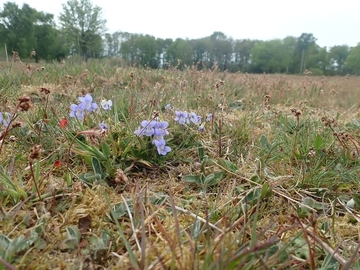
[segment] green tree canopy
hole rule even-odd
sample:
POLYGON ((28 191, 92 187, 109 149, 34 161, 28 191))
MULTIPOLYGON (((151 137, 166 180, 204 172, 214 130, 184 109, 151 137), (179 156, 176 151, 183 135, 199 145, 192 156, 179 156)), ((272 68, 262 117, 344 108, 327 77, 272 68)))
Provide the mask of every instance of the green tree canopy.
POLYGON ((350 73, 354 73, 355 74, 360 75, 360 43, 358 43, 358 45, 352 48, 351 49, 348 56, 347 57, 345 63, 345 67, 350 73))
POLYGON ((241 72, 249 71, 250 61, 250 57, 252 49, 254 46, 256 42, 255 40, 245 39, 241 39, 243 40, 235 40, 233 43, 233 65, 232 65, 234 70, 238 70, 243 71, 241 72))
POLYGON ((344 67, 346 59, 349 54, 350 50, 349 46, 345 45, 337 45, 339 46, 334 46, 330 48, 329 55, 329 60, 335 71, 339 74, 343 74, 344 72, 344 67))
POLYGON ((284 44, 282 40, 276 39, 277 40, 263 41, 256 43, 251 52, 251 58, 253 69, 253 71, 258 72, 274 73, 278 73, 285 72, 289 64, 289 58, 284 53, 287 49, 286 45, 284 44))
POLYGON ((95 6, 88 0, 70 0, 65 4, 63 4, 63 10, 60 16, 60 23, 62 30, 66 35, 72 49, 72 53, 79 53, 85 60, 90 57, 96 57, 100 56, 102 48, 102 36, 104 35, 106 28, 106 20, 102 19, 102 8, 95 6))
POLYGON ((166 62, 172 66, 176 66, 180 68, 184 68, 186 66, 191 66, 193 63, 193 47, 190 41, 178 38, 172 44, 168 46, 166 53, 166 62))
POLYGON ((316 44, 316 40, 318 40, 310 33, 302 33, 300 37, 298 39, 298 49, 300 53, 301 57, 300 64, 300 73, 304 72, 307 67, 306 63, 307 63, 308 52, 310 48, 316 44))
POLYGON ((14 3, 6 2, 0 14, 0 35, 2 38, 0 41, 6 44, 9 52, 13 51, 17 51, 21 57, 28 57, 33 50, 36 50, 36 55, 35 56, 36 60, 42 59, 51 60, 58 57, 57 55, 62 51, 59 47, 58 36, 59 32, 56 28, 52 14, 40 12, 26 4, 24 4, 21 9, 14 3))

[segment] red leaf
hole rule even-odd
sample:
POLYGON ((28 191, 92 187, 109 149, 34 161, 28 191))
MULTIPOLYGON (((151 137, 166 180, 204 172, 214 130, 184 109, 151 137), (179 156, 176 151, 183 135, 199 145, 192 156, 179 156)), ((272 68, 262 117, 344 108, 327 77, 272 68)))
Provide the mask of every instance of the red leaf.
POLYGON ((60 128, 65 128, 67 125, 67 119, 65 118, 63 118, 60 122, 59 124, 60 128))
POLYGON ((54 163, 54 165, 57 169, 58 168, 61 166, 62 162, 60 160, 56 160, 54 163))

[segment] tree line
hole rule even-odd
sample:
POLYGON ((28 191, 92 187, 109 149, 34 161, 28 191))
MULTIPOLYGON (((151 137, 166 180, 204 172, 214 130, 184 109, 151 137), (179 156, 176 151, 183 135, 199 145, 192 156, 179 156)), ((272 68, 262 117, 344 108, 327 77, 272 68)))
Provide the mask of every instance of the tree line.
POLYGON ((55 24, 54 15, 38 11, 26 4, 20 8, 16 3, 6 2, 0 10, 0 45, 6 48, 8 54, 15 50, 22 58, 28 57, 31 51, 36 51, 35 61, 43 60, 48 61, 59 60, 78 55, 85 61, 90 58, 120 58, 125 65, 153 68, 163 68, 176 67, 180 69, 194 66, 199 69, 210 69, 217 68, 222 71, 236 72, 301 74, 309 71, 317 75, 333 75, 360 74, 360 43, 353 48, 346 45, 339 45, 328 48, 320 46, 316 43, 317 39, 310 33, 302 33, 299 37, 289 36, 282 39, 264 40, 234 39, 221 32, 215 32, 210 36, 197 39, 163 39, 148 35, 124 32, 106 33, 106 20, 102 19, 102 9, 92 4, 90 0, 69 0, 63 7, 59 19, 59 24, 55 24))

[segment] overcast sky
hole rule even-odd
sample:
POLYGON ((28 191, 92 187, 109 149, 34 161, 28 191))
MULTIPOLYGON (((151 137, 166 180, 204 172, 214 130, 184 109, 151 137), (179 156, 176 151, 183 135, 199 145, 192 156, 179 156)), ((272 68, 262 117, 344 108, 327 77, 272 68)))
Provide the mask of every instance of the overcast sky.
MULTIPOLYGON (((195 39, 211 35, 215 31, 220 31, 235 39, 251 39, 268 40, 290 36, 298 37, 304 32, 313 34, 317 39, 317 44, 328 47, 346 44, 350 46, 356 46, 360 41, 360 0, 343 0, 339 1, 319 0, 259 0, 255 1, 247 0, 223 0, 217 1, 189 0, 92 0, 93 4, 102 8, 104 17, 107 21, 108 32, 122 31, 131 33, 148 34, 160 38, 184 38, 195 39)), ((57 20, 66 0, 12 0, 21 7, 24 2, 37 10, 54 14, 57 20)), ((0 0, 1 8, 7 0, 0 0)))

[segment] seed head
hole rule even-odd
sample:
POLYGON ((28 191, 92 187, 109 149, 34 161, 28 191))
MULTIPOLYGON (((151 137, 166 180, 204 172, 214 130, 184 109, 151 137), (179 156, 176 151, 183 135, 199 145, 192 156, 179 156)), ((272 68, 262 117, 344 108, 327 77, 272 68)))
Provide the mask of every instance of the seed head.
POLYGON ((43 87, 41 87, 40 92, 42 92, 46 95, 48 95, 50 93, 50 89, 43 87))
POLYGON ((31 151, 28 158, 30 162, 31 162, 36 159, 39 159, 40 158, 41 146, 39 145, 35 145, 31 150, 31 151))
POLYGON ((22 127, 20 126, 22 125, 21 122, 15 122, 12 124, 12 128, 22 127))
POLYGON ((19 106, 21 112, 22 111, 24 112, 27 111, 31 108, 31 104, 28 102, 21 102, 19 106))
POLYGON ((21 102, 19 103, 28 102, 31 100, 30 97, 26 96, 24 96, 17 99, 21 102))

